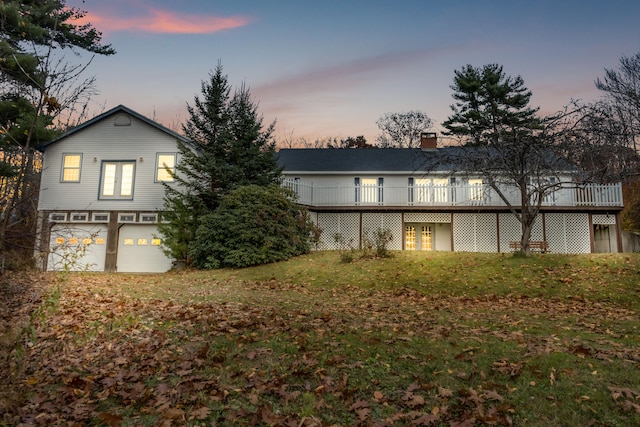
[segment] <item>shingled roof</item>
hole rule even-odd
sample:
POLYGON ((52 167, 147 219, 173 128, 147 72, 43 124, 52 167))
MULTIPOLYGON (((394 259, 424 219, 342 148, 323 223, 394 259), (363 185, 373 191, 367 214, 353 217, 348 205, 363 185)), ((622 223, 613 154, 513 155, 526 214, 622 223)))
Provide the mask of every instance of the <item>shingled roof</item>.
POLYGON ((436 150, 424 150, 416 148, 388 148, 354 149, 281 149, 277 154, 279 165, 283 167, 285 172, 294 173, 303 172, 310 173, 347 172, 351 173, 368 172, 414 172, 420 170, 443 171, 450 171, 454 169, 451 160, 453 154, 461 148, 457 147, 444 147, 436 150))

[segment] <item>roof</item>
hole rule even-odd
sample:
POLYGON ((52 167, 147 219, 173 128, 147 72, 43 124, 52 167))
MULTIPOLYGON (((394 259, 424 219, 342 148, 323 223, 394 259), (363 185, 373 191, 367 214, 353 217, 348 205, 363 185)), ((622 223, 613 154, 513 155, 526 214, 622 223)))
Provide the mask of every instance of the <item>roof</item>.
POLYGON ((123 112, 134 117, 139 120, 144 122, 153 127, 178 139, 184 142, 188 142, 188 139, 182 135, 138 113, 123 105, 118 105, 118 106, 99 115, 69 130, 54 140, 41 144, 38 148, 41 152, 48 146, 66 138, 102 120, 121 112, 123 112))
POLYGON ((443 171, 450 171, 455 169, 451 163, 452 154, 460 147, 444 147, 436 150, 425 150, 417 148, 381 148, 359 149, 282 149, 277 152, 278 163, 283 167, 285 172, 305 172, 309 173, 338 172, 411 172, 420 170, 443 171))

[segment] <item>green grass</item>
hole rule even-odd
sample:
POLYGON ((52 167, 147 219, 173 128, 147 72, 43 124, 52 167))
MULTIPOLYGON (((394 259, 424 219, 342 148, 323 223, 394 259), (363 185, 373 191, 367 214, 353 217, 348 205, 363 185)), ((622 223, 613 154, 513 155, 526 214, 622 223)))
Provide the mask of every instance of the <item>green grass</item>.
POLYGON ((48 425, 72 422, 101 425, 152 425, 163 422, 192 425, 365 425, 448 425, 465 421, 471 425, 586 425, 617 426, 640 425, 640 348, 638 340, 640 321, 640 255, 545 255, 523 258, 500 254, 394 253, 392 258, 360 259, 344 265, 338 252, 320 252, 281 263, 239 270, 192 271, 153 275, 71 274, 64 283, 51 283, 56 303, 33 320, 33 337, 21 354, 13 353, 7 359, 21 358, 11 377, 14 392, 5 419, 17 423, 37 418, 48 425))

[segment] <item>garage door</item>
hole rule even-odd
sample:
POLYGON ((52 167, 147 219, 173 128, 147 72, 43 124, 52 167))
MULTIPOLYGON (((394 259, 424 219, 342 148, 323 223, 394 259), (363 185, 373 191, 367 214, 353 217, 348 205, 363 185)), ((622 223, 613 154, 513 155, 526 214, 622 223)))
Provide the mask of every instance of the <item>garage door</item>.
POLYGON ((47 270, 52 271, 104 271, 106 250, 107 225, 87 224, 56 224, 51 228, 50 251, 47 264, 47 270))
POLYGON ((172 266, 172 260, 165 255, 160 246, 160 241, 157 237, 159 234, 155 225, 126 224, 121 226, 119 231, 117 265, 117 272, 151 272, 155 273, 168 271, 172 266))

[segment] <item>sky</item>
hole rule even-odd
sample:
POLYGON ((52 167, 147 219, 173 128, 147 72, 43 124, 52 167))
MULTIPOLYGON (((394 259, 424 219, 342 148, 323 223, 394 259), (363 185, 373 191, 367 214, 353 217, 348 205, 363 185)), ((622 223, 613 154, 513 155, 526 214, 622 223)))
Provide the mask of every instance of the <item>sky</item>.
POLYGON ((67 0, 67 4, 87 11, 87 20, 103 34, 103 43, 112 45, 117 55, 94 58, 86 73, 95 77, 98 94, 92 97, 91 110, 97 114, 122 104, 176 131, 189 118, 185 107, 201 94, 201 85, 220 61, 233 89, 246 84, 266 124, 276 121, 275 135, 281 145, 291 141, 362 136, 373 143, 381 132, 375 122, 386 113, 421 110, 434 121, 433 131, 442 132, 441 124, 451 114, 453 73, 468 64, 478 67, 493 63, 502 65, 507 76, 521 76, 532 93, 531 104, 545 114, 556 112, 575 99, 590 102, 602 96, 593 83, 604 76, 605 69, 616 69, 622 56, 633 56, 640 51, 640 0, 590 0, 314 0, 222 0, 67 0))

